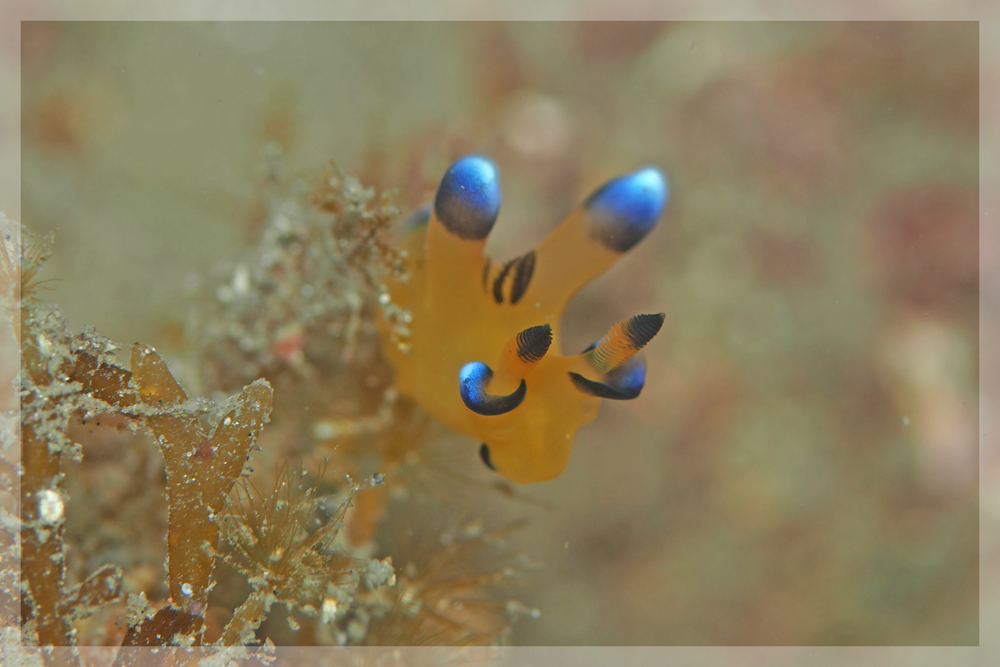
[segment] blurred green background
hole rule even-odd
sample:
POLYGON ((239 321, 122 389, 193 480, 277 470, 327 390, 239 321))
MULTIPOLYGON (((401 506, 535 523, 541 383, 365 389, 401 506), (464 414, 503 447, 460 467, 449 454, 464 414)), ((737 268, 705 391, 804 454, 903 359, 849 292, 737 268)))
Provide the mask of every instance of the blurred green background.
POLYGON ((217 261, 251 240, 263 145, 279 141, 292 171, 320 171, 329 160, 378 187, 397 187, 404 211, 423 202, 451 159, 469 151, 487 153, 501 166, 505 205, 489 251, 504 260, 528 249, 598 183, 644 164, 659 164, 671 178, 671 201, 658 228, 612 270, 581 293, 566 314, 563 345, 579 349, 630 313, 667 311, 666 328, 647 349, 649 372, 644 394, 634 402, 605 404, 596 423, 580 431, 568 470, 556 481, 525 489, 553 509, 489 501, 489 511, 531 518, 513 542, 546 564, 520 598, 543 613, 516 626, 518 644, 969 644, 978 642, 978 211, 979 43, 976 23, 24 23, 22 34, 22 218, 39 233, 58 228, 55 253, 43 276, 62 279, 48 297, 62 306, 75 330, 88 323, 119 342, 143 341, 184 356, 177 329, 190 288, 217 261))

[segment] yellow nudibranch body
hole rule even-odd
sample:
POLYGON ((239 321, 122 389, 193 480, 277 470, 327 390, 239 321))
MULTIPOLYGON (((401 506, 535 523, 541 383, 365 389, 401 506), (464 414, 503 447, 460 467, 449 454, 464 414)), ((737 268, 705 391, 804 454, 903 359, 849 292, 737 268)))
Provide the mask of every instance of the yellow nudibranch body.
POLYGON ((489 159, 474 155, 461 158, 448 169, 439 185, 434 202, 415 213, 406 224, 401 243, 408 259, 407 281, 391 278, 382 297, 384 351, 397 372, 397 388, 450 428, 481 441, 480 454, 485 464, 516 483, 542 482, 560 475, 567 464, 576 430, 596 417, 601 398, 626 399, 637 397, 645 381, 645 364, 638 352, 659 330, 665 315, 638 315, 622 321, 582 353, 563 356, 558 342, 560 321, 567 302, 580 288, 609 267, 648 233, 660 216, 668 196, 667 180, 654 166, 612 180, 596 190, 533 251, 505 263, 493 263, 483 250, 500 208, 499 171, 489 159), (399 325, 400 313, 405 314, 405 330, 399 325))

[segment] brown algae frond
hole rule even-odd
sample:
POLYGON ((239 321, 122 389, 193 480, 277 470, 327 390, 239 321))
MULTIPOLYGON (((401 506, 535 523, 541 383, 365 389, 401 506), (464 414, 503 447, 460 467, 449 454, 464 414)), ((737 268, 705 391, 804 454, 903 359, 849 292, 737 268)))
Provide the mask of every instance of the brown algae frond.
POLYGON ((251 384, 224 407, 208 401, 190 401, 155 350, 137 343, 131 350, 131 372, 120 366, 112 353, 119 346, 88 331, 71 337, 59 310, 21 291, 22 332, 21 415, 22 438, 21 521, 23 592, 27 614, 26 631, 42 645, 72 645, 75 640, 70 618, 79 618, 89 609, 120 598, 120 572, 111 566, 103 568, 75 589, 67 584, 63 536, 67 498, 62 488, 64 459, 80 461, 83 449, 65 435, 71 419, 99 415, 120 415, 133 429, 153 434, 166 464, 169 511, 168 546, 168 581, 172 604, 161 609, 153 623, 131 628, 125 639, 126 645, 162 644, 179 634, 192 636, 197 644, 212 579, 218 535, 215 515, 220 512, 233 485, 242 474, 251 449, 270 411, 271 389, 263 380, 251 384), (215 412, 215 424, 207 431, 201 419, 215 412), (153 624, 160 630, 149 634, 153 624))
MULTIPOLYGON (((120 643, 127 647, 178 645, 256 646, 264 642, 355 645, 392 644, 491 644, 505 642, 514 618, 529 611, 504 594, 519 567, 493 566, 480 556, 500 544, 489 531, 443 529, 452 510, 445 485, 438 484, 433 503, 439 519, 423 531, 438 549, 401 556, 381 545, 403 544, 418 520, 409 503, 391 502, 411 492, 413 467, 432 474, 431 457, 415 455, 433 436, 426 414, 399 396, 381 351, 377 320, 386 277, 406 281, 408 256, 391 242, 399 212, 390 200, 332 166, 315 187, 284 178, 277 152, 271 151, 259 240, 235 261, 220 261, 188 324, 189 356, 181 366, 184 381, 213 398, 191 396, 154 348, 137 342, 127 350, 89 328, 71 335, 58 308, 37 299, 38 272, 49 252, 51 238, 21 247, 17 262, 3 261, 6 294, 18 296, 17 336, 22 344, 20 537, 22 544, 23 631, 27 643, 72 647, 86 627, 85 643, 120 643), (140 554, 158 554, 155 545, 118 562, 115 550, 102 551, 113 562, 102 564, 93 553, 75 554, 97 541, 67 539, 66 522, 87 495, 66 493, 66 480, 82 467, 96 480, 107 464, 87 452, 115 429, 102 447, 145 447, 149 437, 162 457, 164 482, 137 486, 143 507, 155 507, 166 490, 166 582, 156 584, 159 563, 142 562, 140 554), (290 467, 288 459, 317 460, 328 456, 347 482, 325 475, 326 465, 290 467), (268 622, 276 603, 287 608, 288 628, 268 622), (241 575, 219 578, 220 557, 241 575), (258 470, 279 470, 273 481, 249 467, 251 455, 258 470), (116 616, 126 629, 116 632, 107 625, 116 616), (398 573, 394 561, 408 566, 398 573)), ((122 520, 128 513, 89 518, 89 522, 122 520)), ((120 652, 116 664, 132 664, 130 652, 120 652)), ((21 242, 8 233, 5 251, 21 242)), ((400 327, 408 326, 402 310, 394 321, 400 327)))

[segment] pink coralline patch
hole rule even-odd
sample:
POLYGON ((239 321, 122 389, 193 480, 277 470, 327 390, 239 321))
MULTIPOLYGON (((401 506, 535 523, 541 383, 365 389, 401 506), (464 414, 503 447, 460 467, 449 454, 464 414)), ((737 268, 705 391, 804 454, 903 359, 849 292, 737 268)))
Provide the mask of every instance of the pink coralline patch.
POLYGON ((572 136, 568 109, 555 98, 528 91, 512 96, 512 102, 506 110, 501 132, 506 144, 513 152, 526 159, 551 160, 563 155, 570 147, 572 136))
POLYGON ((975 492, 979 458, 975 393, 968 385, 968 379, 975 376, 975 339, 965 327, 957 326, 955 321, 938 318, 910 309, 886 324, 878 342, 880 371, 887 379, 898 414, 903 415, 902 423, 914 447, 917 479, 922 490, 937 496, 957 496, 975 492))
POLYGON ((295 327, 283 334, 272 343, 271 348, 271 352, 282 361, 289 364, 294 364, 300 362, 303 357, 303 348, 305 339, 304 330, 300 327, 295 327))
POLYGON ((679 375, 673 378, 671 383, 674 393, 674 409, 682 418, 677 434, 663 450, 663 457, 660 462, 666 479, 671 479, 676 486, 670 490, 671 500, 677 520, 693 520, 696 509, 724 490, 726 483, 719 461, 724 454, 739 423, 740 411, 745 399, 740 386, 740 379, 734 368, 722 361, 699 370, 699 376, 679 375))
POLYGON ((87 127, 87 109, 81 97, 69 92, 59 92, 28 109, 23 122, 25 133, 28 143, 40 146, 48 151, 70 157, 78 156, 83 148, 87 127))
POLYGON ((948 312, 963 306, 974 307, 978 296, 978 207, 977 194, 974 189, 956 183, 933 183, 918 185, 892 192, 879 201, 869 219, 864 237, 879 288, 892 303, 902 306, 948 312))
POLYGON ((881 100, 884 112, 911 114, 923 123, 973 133, 978 132, 980 100, 978 42, 964 38, 966 27, 959 22, 851 22, 838 25, 834 30, 835 37, 812 53, 804 53, 794 66, 801 75, 813 81, 831 101, 840 106, 860 100, 881 100))
POLYGON ((496 22, 487 22, 476 26, 477 38, 472 43, 469 56, 477 73, 475 84, 478 92, 477 99, 479 110, 484 116, 481 120, 488 123, 492 113, 515 93, 531 83, 531 76, 526 59, 507 24, 496 22))
POLYGON ((52 20, 53 11, 42 3, 25 0, 16 0, 0 4, 0 56, 18 65, 22 65, 26 68, 43 67, 49 63, 61 39, 63 24, 52 20), (17 39, 20 30, 20 40, 17 39), (19 41, 21 48, 17 48, 19 41))
POLYGON ((842 164, 847 136, 836 111, 823 96, 816 83, 805 77, 762 71, 759 66, 748 66, 745 70, 735 71, 709 84, 682 106, 679 113, 678 141, 687 162, 700 171, 717 175, 721 172, 737 173, 741 179, 756 177, 761 183, 791 195, 812 196, 829 184, 842 164))
POLYGON ((587 21, 575 24, 575 50, 584 62, 607 62, 631 59, 640 54, 660 37, 670 24, 665 22, 649 21, 587 21))
POLYGON ((817 259, 815 250, 808 240, 800 234, 793 232, 780 232, 756 226, 748 231, 744 241, 744 245, 756 274, 765 285, 783 288, 793 288, 813 285, 817 277, 817 259))
POLYGON ((874 22, 851 22, 838 25, 830 24, 837 36, 813 51, 801 54, 794 66, 801 75, 811 79, 824 96, 840 106, 860 97, 872 95, 885 88, 888 79, 894 75, 898 77, 911 61, 906 60, 905 49, 909 25, 902 22, 874 22))
POLYGON ((202 440, 197 446, 195 452, 196 456, 203 459, 213 458, 214 452, 211 442, 207 440, 202 440))

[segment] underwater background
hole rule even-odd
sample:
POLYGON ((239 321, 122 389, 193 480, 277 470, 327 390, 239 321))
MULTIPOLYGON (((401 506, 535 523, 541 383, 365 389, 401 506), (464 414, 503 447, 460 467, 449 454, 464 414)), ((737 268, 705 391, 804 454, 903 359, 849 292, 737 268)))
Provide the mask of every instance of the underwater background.
MULTIPOLYGON (((611 176, 653 163, 670 177, 671 197, 659 226, 621 262, 578 295, 565 314, 562 345, 578 350, 630 313, 666 311, 664 330, 645 350, 649 370, 643 395, 630 402, 605 402, 597 421, 579 431, 568 469, 555 481, 499 493, 478 458, 476 443, 432 427, 426 445, 472 482, 434 473, 421 483, 445 494, 447 515, 480 517, 496 526, 527 518, 505 541, 537 562, 516 598, 541 614, 514 624, 511 643, 528 645, 837 644, 976 644, 979 638, 978 333, 979 40, 975 23, 277 23, 26 23, 22 35, 22 222, 35 233, 56 232, 53 252, 40 277, 57 279, 39 297, 60 305, 74 333, 87 324, 117 342, 154 345, 193 394, 209 389, 195 361, 206 349, 190 314, 224 298, 214 287, 262 231, 261 184, 276 167, 313 182, 330 163, 380 191, 399 188, 394 201, 404 216, 428 199, 448 163, 469 151, 487 154, 500 165, 504 205, 488 251, 502 261, 532 248, 586 193, 611 176)), ((126 565, 126 585, 156 596, 163 556, 161 542, 88 539, 89 529, 117 535, 99 496, 117 457, 105 445, 76 469, 68 465, 67 544, 85 572, 109 560, 126 565)), ((373 539, 387 545, 426 517, 399 501, 373 539)), ((323 420, 355 400, 345 393, 324 413, 312 396, 294 396, 323 420)), ((301 446, 292 453, 308 459, 329 454, 301 446)), ((163 489, 149 485, 151 508, 163 489)), ((141 458, 155 476, 156 456, 141 458)))

